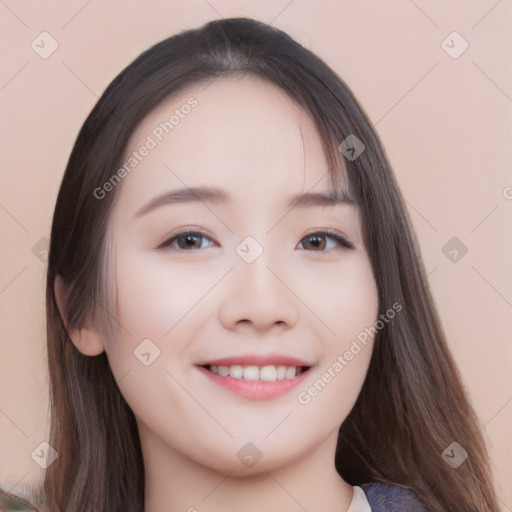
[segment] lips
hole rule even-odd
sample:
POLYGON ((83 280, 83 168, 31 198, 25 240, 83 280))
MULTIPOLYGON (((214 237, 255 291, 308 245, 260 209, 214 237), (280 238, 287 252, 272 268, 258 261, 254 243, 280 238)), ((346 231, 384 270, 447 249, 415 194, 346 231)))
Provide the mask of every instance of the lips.
POLYGON ((229 366, 233 365, 252 366, 282 365, 288 366, 309 367, 313 366, 313 364, 304 360, 284 355, 274 354, 263 355, 247 354, 248 355, 235 356, 222 358, 206 361, 197 366, 229 366))
POLYGON ((269 399, 285 394, 302 382, 313 364, 303 360, 282 355, 244 355, 212 360, 198 365, 199 370, 214 383, 244 397, 256 400, 269 399))

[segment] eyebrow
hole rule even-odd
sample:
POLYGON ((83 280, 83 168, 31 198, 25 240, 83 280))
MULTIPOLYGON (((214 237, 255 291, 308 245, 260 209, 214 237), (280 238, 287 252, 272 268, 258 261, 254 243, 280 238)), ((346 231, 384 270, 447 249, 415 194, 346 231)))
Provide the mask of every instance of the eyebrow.
MULTIPOLYGON (((221 189, 203 186, 201 187, 190 187, 178 189, 158 196, 150 201, 136 212, 135 217, 140 217, 156 209, 166 205, 200 202, 217 204, 222 203, 231 202, 232 198, 228 193, 221 189)), ((355 201, 346 190, 341 190, 333 193, 312 192, 297 194, 290 197, 286 205, 287 208, 333 207, 339 205, 355 205, 355 201)))

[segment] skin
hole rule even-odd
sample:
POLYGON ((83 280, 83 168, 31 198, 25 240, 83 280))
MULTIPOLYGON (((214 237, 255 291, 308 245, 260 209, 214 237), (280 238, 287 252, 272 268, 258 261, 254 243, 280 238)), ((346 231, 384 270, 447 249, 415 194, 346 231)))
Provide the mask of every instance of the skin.
MULTIPOLYGON (((328 166, 317 131, 308 116, 282 90, 257 78, 245 77, 216 80, 208 86, 198 86, 168 100, 144 120, 133 136, 126 154, 138 149, 150 133, 193 95, 198 105, 144 157, 123 181, 108 228, 112 243, 119 329, 114 337, 102 336, 91 321, 79 330, 68 328, 73 342, 84 354, 95 355, 105 350, 121 391, 137 418, 143 451, 146 480, 146 511, 244 511, 279 510, 284 512, 347 511, 354 491, 335 471, 334 458, 338 429, 352 408, 367 373, 373 339, 306 405, 298 401, 299 392, 306 390, 344 354, 359 333, 376 322, 378 306, 377 288, 364 244, 357 205, 344 203, 333 207, 286 207, 289 197, 302 192, 329 192, 328 166), (195 366, 207 360, 250 353, 280 353, 313 363, 304 383, 281 397, 264 400, 249 400, 211 383, 195 366), (137 212, 159 195, 182 187, 215 186, 232 195, 231 203, 195 202, 163 205, 137 217, 137 212), (196 239, 196 249, 187 249, 183 239, 166 248, 158 248, 165 240, 186 227, 206 234, 196 239), (264 252, 252 263, 246 263, 235 250, 248 235, 258 241, 264 252), (133 354, 142 340, 149 339, 160 351, 159 357, 146 367, 133 354), (308 235, 328 227, 346 236, 354 248, 345 248, 329 237, 320 237, 318 248, 308 235), (236 455, 247 442, 253 443, 262 455, 257 464, 247 468, 236 455)), ((57 281, 57 296, 63 293, 57 281)))

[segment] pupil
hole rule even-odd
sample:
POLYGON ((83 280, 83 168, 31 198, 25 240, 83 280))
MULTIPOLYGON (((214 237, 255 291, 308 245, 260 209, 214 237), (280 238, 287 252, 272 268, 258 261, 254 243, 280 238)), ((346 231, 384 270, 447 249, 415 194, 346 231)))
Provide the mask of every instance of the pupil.
POLYGON ((183 238, 181 239, 185 241, 184 242, 184 246, 189 247, 193 247, 198 244, 194 244, 194 240, 197 240, 198 237, 195 235, 185 235, 184 240, 183 238))
POLYGON ((317 248, 322 245, 322 241, 321 241, 320 237, 316 236, 312 236, 311 238, 310 236, 310 242, 313 241, 312 244, 313 246, 317 248))

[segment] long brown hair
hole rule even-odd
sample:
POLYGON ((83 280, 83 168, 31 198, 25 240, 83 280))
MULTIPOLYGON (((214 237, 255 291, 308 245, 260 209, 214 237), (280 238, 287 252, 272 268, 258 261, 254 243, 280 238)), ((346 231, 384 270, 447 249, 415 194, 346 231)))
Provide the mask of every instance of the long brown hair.
POLYGON ((365 239, 379 293, 379 313, 385 312, 397 301, 403 305, 403 311, 377 333, 367 376, 356 404, 339 431, 336 465, 339 474, 351 485, 374 481, 386 482, 414 488, 429 510, 439 512, 481 511, 498 512, 486 450, 475 413, 469 403, 457 369, 450 354, 431 295, 416 240, 403 201, 380 142, 367 117, 347 86, 324 62, 280 30, 250 19, 225 19, 168 38, 143 53, 111 82, 81 128, 68 162, 56 204, 52 228, 47 279, 47 323, 51 408, 51 443, 60 456, 46 471, 45 490, 51 512, 142 512, 144 508, 144 467, 135 417, 119 391, 104 353, 94 357, 83 356, 69 339, 55 301, 53 286, 58 274, 67 283, 66 320, 79 328, 86 318, 113 320, 114 315, 108 295, 108 219, 122 183, 100 200, 93 194, 118 170, 131 135, 142 120, 165 99, 194 85, 233 75, 252 74, 279 86, 310 114, 320 134, 331 169, 331 185, 336 187, 345 169, 350 190, 360 209, 365 239), (357 159, 343 157, 337 146, 352 133, 366 146, 357 159), (468 457, 456 470, 446 463, 441 453, 454 441, 468 453, 468 457))

